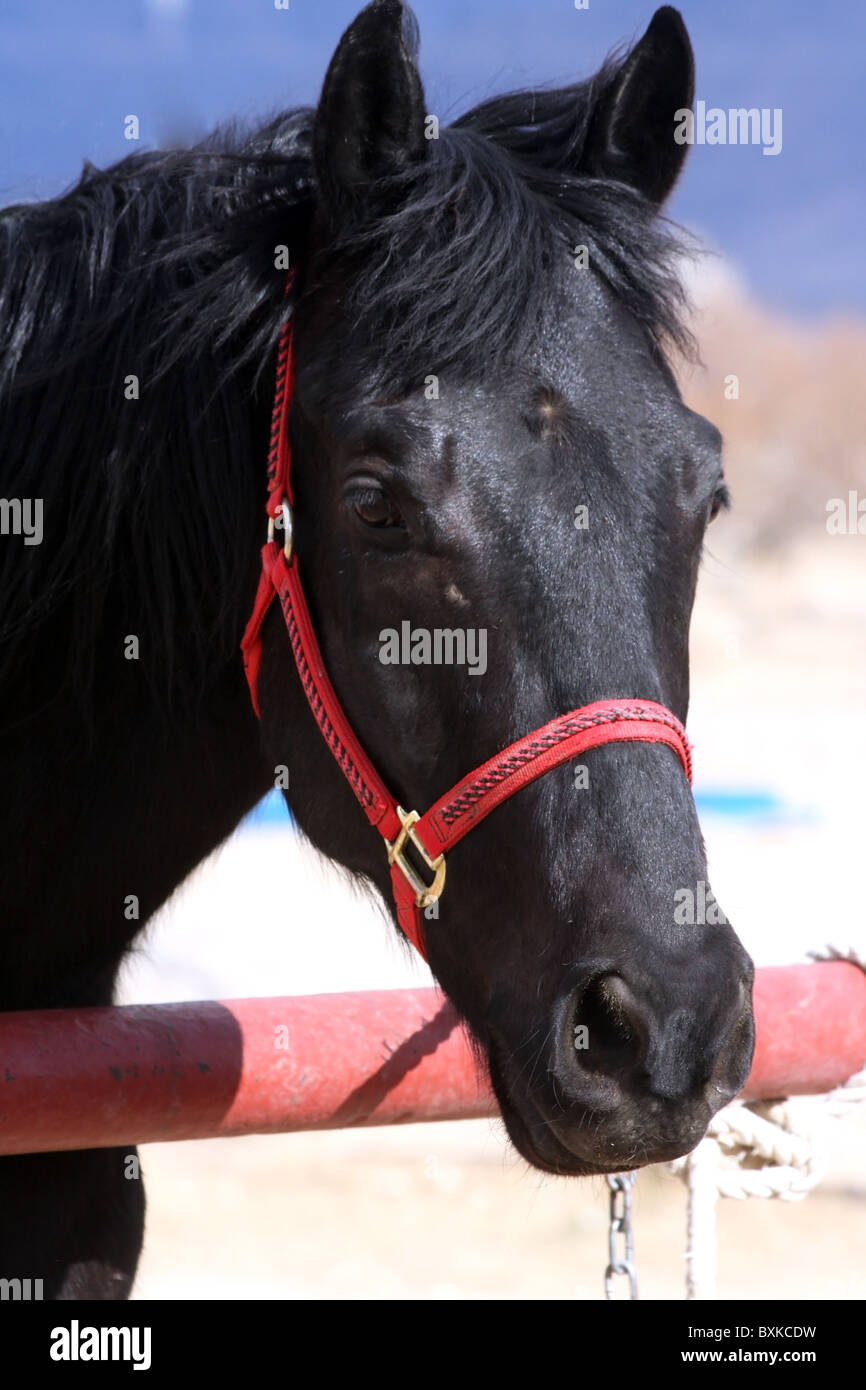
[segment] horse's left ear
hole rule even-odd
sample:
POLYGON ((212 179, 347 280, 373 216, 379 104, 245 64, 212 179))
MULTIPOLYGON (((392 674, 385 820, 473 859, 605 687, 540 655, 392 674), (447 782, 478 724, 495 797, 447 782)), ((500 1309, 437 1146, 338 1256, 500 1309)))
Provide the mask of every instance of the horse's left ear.
POLYGON ((340 221, 341 214, 363 206, 382 192, 376 185, 426 154, 424 94, 416 63, 418 27, 411 9, 399 0, 375 0, 363 10, 345 32, 329 65, 314 124, 313 150, 320 195, 320 212, 327 220, 340 221))
POLYGON ((675 113, 691 107, 694 94, 694 58, 688 34, 679 12, 668 5, 657 10, 645 34, 626 58, 610 86, 603 92, 592 118, 583 163, 588 172, 627 183, 658 206, 667 198, 680 172, 688 147, 675 141, 675 113))

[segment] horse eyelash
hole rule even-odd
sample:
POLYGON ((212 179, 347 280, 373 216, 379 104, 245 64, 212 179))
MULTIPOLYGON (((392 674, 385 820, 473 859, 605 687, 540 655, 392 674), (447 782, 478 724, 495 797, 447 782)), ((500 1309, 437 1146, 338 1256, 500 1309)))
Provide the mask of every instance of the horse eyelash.
POLYGON ((730 510, 732 505, 732 498, 728 487, 726 483, 721 483, 717 488, 714 494, 711 510, 711 517, 715 517, 719 512, 730 510))

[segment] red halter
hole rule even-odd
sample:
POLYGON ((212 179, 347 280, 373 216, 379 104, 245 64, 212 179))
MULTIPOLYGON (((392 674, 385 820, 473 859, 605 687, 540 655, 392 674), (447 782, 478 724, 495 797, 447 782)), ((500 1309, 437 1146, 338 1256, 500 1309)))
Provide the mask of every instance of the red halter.
POLYGON ((498 805, 549 770, 601 744, 616 741, 662 742, 674 749, 691 783, 691 750, 683 726, 671 711, 654 701, 617 699, 592 703, 554 719, 498 753, 458 783, 422 815, 403 809, 392 796, 355 736, 326 671, 305 598, 294 553, 289 418, 294 379, 291 318, 283 328, 279 346, 268 468, 268 540, 262 551, 262 570, 253 611, 242 641, 245 668, 254 708, 259 716, 257 685, 261 654, 261 624, 275 597, 279 600, 300 679, 317 724, 366 815, 385 840, 398 921, 403 932, 426 960, 421 913, 438 899, 445 885, 445 855, 498 805), (407 841, 412 844, 433 878, 424 883, 405 853, 407 841), (279 518, 286 533, 282 547, 274 537, 279 518))

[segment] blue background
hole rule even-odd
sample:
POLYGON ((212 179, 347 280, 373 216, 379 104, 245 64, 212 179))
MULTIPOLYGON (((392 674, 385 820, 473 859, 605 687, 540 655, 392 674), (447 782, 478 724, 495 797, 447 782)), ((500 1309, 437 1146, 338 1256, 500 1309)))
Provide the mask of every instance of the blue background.
MULTIPOLYGON (((289 11, 275 11, 272 0, 0 0, 0 202, 54 195, 76 178, 85 157, 104 165, 135 149, 186 140, 231 117, 254 119, 316 99, 326 65, 342 30, 360 7, 360 0, 292 0, 289 11), (141 118, 141 144, 123 140, 123 118, 132 112, 141 118)), ((778 157, 763 156, 760 147, 695 147, 669 211, 742 267, 753 290, 765 301, 805 317, 866 308, 866 190, 863 177, 866 8, 849 0, 684 0, 681 6, 699 61, 697 95, 711 105, 783 108, 783 149, 778 157)), ((572 0, 417 0, 428 108, 445 119, 492 93, 525 85, 571 81, 589 74, 612 46, 641 34, 655 6, 630 0, 590 0, 589 11, 575 11, 572 0)))

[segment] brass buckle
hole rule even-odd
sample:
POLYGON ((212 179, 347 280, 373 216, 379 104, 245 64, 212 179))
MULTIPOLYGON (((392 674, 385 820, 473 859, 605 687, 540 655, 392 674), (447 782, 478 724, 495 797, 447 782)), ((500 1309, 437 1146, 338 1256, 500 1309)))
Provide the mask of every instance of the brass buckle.
POLYGON ((396 809, 402 828, 393 843, 385 840, 389 865, 397 865, 415 892, 417 908, 426 908, 439 899, 444 888, 446 873, 445 853, 440 853, 435 859, 431 858, 412 827, 421 819, 415 810, 407 812, 398 805, 396 809), (406 860, 403 851, 407 838, 412 844, 434 876, 432 884, 428 885, 422 881, 411 864, 406 860))

